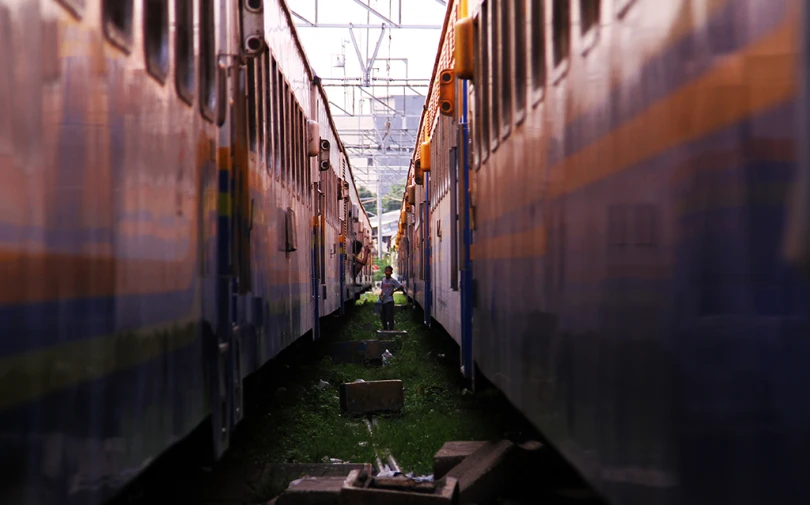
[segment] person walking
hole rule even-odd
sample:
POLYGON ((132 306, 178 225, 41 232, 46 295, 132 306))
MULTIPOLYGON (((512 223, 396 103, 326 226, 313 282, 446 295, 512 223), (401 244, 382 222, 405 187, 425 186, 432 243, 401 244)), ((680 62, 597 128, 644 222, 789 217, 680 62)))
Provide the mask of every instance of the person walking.
POLYGON ((404 294, 404 289, 401 283, 392 277, 393 269, 390 265, 385 267, 384 272, 385 276, 381 283, 381 293, 379 298, 382 303, 381 317, 383 330, 394 330, 394 300, 393 295, 395 291, 402 291, 404 294))

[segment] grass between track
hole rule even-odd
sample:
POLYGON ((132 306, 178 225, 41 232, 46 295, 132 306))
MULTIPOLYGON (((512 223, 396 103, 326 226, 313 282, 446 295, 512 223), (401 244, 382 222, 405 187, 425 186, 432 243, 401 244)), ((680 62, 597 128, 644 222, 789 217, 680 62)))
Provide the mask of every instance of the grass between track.
MULTIPOLYGON (((360 299, 349 317, 335 318, 325 325, 323 339, 311 345, 299 346, 271 365, 273 373, 259 385, 253 385, 252 398, 259 398, 254 405, 248 405, 248 416, 236 432, 226 459, 234 459, 254 465, 328 462, 330 457, 346 462, 374 462, 373 445, 390 450, 404 472, 432 474, 432 457, 447 440, 489 440, 525 428, 501 395, 493 389, 473 395, 466 391, 459 370, 458 347, 442 330, 426 328, 421 320, 421 313, 408 309, 396 312, 396 329, 408 330, 409 335, 393 353, 390 365, 373 367, 356 364, 337 364, 329 356, 329 344, 333 342, 374 338, 374 331, 382 326, 372 310, 376 295, 360 299), (399 379, 403 381, 405 401, 401 416, 381 417, 372 437, 361 418, 341 415, 339 404, 339 385, 357 380, 399 379)), ((265 499, 276 495, 286 487, 286 482, 269 482, 257 488, 257 499, 265 499)))

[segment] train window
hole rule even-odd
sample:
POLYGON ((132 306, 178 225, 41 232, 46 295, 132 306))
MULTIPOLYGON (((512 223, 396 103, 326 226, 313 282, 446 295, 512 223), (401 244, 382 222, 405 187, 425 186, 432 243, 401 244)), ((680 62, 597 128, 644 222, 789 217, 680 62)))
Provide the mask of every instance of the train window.
POLYGON ((310 203, 311 189, 311 166, 306 148, 307 142, 307 121, 305 115, 302 110, 301 115, 302 147, 300 153, 302 160, 302 166, 304 173, 302 180, 303 185, 304 199, 308 204, 310 203))
MULTIPOLYGON (((12 91, 14 87, 14 76, 8 69, 13 69, 14 53, 7 51, 0 51, 0 68, 8 70, 0 75, 0 152, 13 152, 12 145, 13 118, 14 114, 13 108, 15 105, 12 96, 12 91)), ((13 40, 11 13, 8 7, 0 5, 0 48, 11 48, 13 40)), ((4 164, 4 171, 10 169, 4 164)))
POLYGON ((487 31, 483 23, 486 12, 483 8, 481 13, 474 24, 474 40, 478 41, 474 49, 475 53, 474 57, 476 63, 474 69, 475 74, 474 85, 474 115, 475 121, 473 127, 475 139, 474 145, 477 156, 475 167, 480 168, 481 163, 485 160, 487 155, 485 142, 488 143, 488 132, 481 133, 487 126, 487 119, 484 118, 484 102, 486 94, 487 84, 485 77, 485 69, 487 64, 486 57, 486 51, 481 48, 486 47, 487 43, 485 39, 487 31))
POLYGON ((553 32, 553 43, 554 65, 558 65, 569 55, 570 47, 570 5, 569 0, 553 0, 553 10, 552 14, 553 32))
POLYGON ((296 173, 296 192, 300 199, 302 192, 302 175, 301 150, 302 152, 301 143, 301 133, 300 110, 296 103, 296 107, 293 115, 294 127, 294 139, 295 143, 294 150, 294 158, 296 173))
POLYGON ((194 24, 192 0, 175 0, 175 83, 179 96, 189 104, 193 102, 195 80, 194 71, 194 58, 193 35, 194 24))
POLYGON ((103 24, 105 33, 109 40, 121 48, 127 51, 132 42, 133 0, 104 0, 103 5, 103 24))
POLYGON ((598 24, 600 16, 601 0, 580 0, 581 33, 583 34, 589 31, 590 29, 598 24))
POLYGON ((255 58, 249 58, 247 64, 247 111, 249 143, 249 150, 256 153, 257 147, 257 132, 256 109, 256 77, 255 58))
POLYGON ((531 51, 532 73, 532 86, 535 91, 544 88, 546 80, 545 27, 545 4, 544 0, 532 0, 531 5, 531 51))
POLYGON ((515 105, 518 112, 518 120, 523 120, 526 103, 527 73, 527 66, 526 49, 527 45, 526 36, 526 7, 524 1, 518 1, 513 4, 513 18, 515 24, 513 42, 514 40, 515 74, 515 105))
POLYGON ((302 200, 306 201, 306 168, 307 164, 306 149, 306 122, 303 109, 299 109, 299 149, 298 153, 301 169, 301 188, 302 200))
POLYGON ((500 67, 498 46, 499 16, 498 1, 490 1, 489 6, 489 13, 490 17, 489 28, 489 45, 488 49, 489 55, 489 83, 490 87, 489 98, 489 107, 491 111, 490 117, 491 123, 491 148, 494 152, 498 145, 500 127, 499 100, 499 81, 500 67))
MULTIPOLYGON (((313 191, 311 174, 312 176, 312 164, 309 157, 306 152, 304 155, 305 162, 306 178, 306 185, 307 203, 311 208, 312 200, 312 195, 313 191)), ((306 121, 304 123, 306 126, 306 121)))
POLYGON ((169 69, 169 16, 167 0, 145 0, 143 7, 144 11, 144 45, 146 68, 148 72, 162 83, 164 82, 169 69))
POLYGON ((258 99, 256 115, 257 119, 258 136, 257 151, 263 164, 266 160, 265 154, 266 138, 266 127, 265 106, 267 90, 265 86, 265 78, 267 71, 265 63, 266 58, 256 58, 257 64, 257 80, 256 84, 258 99))
POLYGON ((299 192, 298 161, 298 143, 297 120, 296 110, 297 104, 292 96, 291 97, 289 123, 290 128, 289 132, 290 142, 290 168, 291 172, 290 177, 290 183, 291 193, 293 196, 297 196, 299 192))
POLYGON ((274 169, 277 182, 280 178, 281 174, 281 152, 280 154, 281 144, 280 140, 281 138, 281 123, 280 119, 281 115, 281 106, 282 102, 280 98, 281 88, 281 81, 279 75, 277 64, 275 58, 272 58, 272 88, 273 114, 272 119, 273 141, 274 169))
POLYGON ((264 125, 266 138, 265 141, 265 160, 268 173, 272 175, 272 169, 271 164, 273 159, 272 152, 272 143, 274 139, 272 125, 272 112, 271 105, 273 101, 272 97, 274 91, 271 85, 272 80, 270 59, 269 55, 269 51, 265 51, 263 56, 264 74, 264 89, 262 94, 264 98, 264 125))
POLYGON ((85 6, 85 0, 59 0, 60 3, 77 18, 81 19, 84 14, 85 6))
POLYGON ((504 137, 508 136, 512 120, 512 84, 513 79, 510 35, 512 31, 510 28, 511 14, 509 7, 511 2, 502 2, 500 5, 499 19, 500 23, 498 44, 500 45, 500 78, 498 79, 500 88, 501 100, 500 108, 501 118, 501 130, 504 137))
POLYGON ((283 128, 281 139, 282 149, 282 176, 284 181, 291 184, 289 154, 289 133, 290 135, 289 120, 290 103, 289 96, 289 86, 285 79, 283 87, 284 90, 282 96, 283 100, 281 121, 283 128))
POLYGON ((199 41, 200 63, 200 107, 204 117, 210 120, 214 120, 215 114, 217 86, 217 62, 215 44, 214 0, 200 0, 199 41))
POLYGON ((297 142, 296 159, 298 170, 298 190, 299 196, 303 196, 304 177, 303 163, 303 159, 302 155, 304 150, 303 147, 303 138, 302 133, 303 129, 301 108, 299 107, 296 111, 296 136, 297 142))

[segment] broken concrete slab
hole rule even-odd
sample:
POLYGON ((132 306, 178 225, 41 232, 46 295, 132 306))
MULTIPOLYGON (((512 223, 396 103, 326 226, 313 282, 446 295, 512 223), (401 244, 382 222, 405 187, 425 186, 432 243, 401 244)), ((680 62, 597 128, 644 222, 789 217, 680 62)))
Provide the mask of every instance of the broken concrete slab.
POLYGON ((489 442, 482 446, 447 473, 447 478, 454 478, 459 481, 460 504, 480 503, 500 495, 509 482, 510 466, 510 458, 514 453, 515 445, 506 439, 498 442, 489 442))
POLYGON ((435 455, 433 470, 434 479, 439 479, 446 475, 451 469, 461 463, 464 459, 472 454, 488 442, 482 441, 451 441, 445 443, 435 455))
POLYGON ((271 464, 265 465, 260 476, 254 481, 259 484, 268 480, 282 479, 287 482, 306 476, 317 477, 333 477, 340 476, 345 477, 353 470, 364 470, 371 471, 371 465, 367 463, 285 463, 283 464, 271 464))
POLYGON ((264 465, 258 475, 250 481, 249 486, 257 495, 262 495, 268 489, 282 490, 288 487, 290 482, 305 477, 346 477, 353 470, 364 470, 370 472, 372 468, 370 464, 366 463, 279 463, 264 465))
POLYGON ((393 412, 401 412, 404 402, 404 392, 401 380, 383 380, 376 381, 345 383, 340 385, 340 401, 341 411, 351 414, 359 414, 393 412))
POLYGON ((277 497, 277 505, 340 505, 341 501, 341 492, 347 477, 305 477, 291 482, 289 486, 281 495, 277 497))
POLYGON ((418 482, 403 476, 383 478, 375 477, 361 471, 352 471, 345 481, 341 494, 341 500, 344 505, 427 505, 440 504, 455 505, 458 501, 458 481, 452 477, 433 482, 418 482))

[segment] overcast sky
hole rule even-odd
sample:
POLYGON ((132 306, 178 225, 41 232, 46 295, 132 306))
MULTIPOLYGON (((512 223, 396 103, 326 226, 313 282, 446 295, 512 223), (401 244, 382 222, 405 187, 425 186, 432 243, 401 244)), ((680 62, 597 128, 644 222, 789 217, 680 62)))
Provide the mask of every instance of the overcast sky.
MULTIPOLYGON (((311 64, 320 77, 358 77, 362 75, 360 64, 348 28, 309 28, 299 27, 298 31, 311 64), (339 58, 345 61, 345 68, 334 66, 339 58)), ((378 58, 408 58, 408 77, 428 79, 431 74, 441 30, 386 29, 378 54, 378 58)), ((402 25, 435 25, 440 27, 443 22, 446 7, 436 0, 370 0, 372 8, 394 21, 399 21, 399 2, 402 2, 402 25)), ((364 24, 381 25, 384 21, 369 12, 356 2, 365 0, 318 0, 318 23, 364 24)), ((354 33, 363 59, 370 58, 380 35, 381 29, 355 29, 354 33)), ((377 70, 374 76, 404 78, 407 69, 402 61, 391 61, 389 70, 387 61, 377 61, 374 66, 377 70)), ((310 21, 315 21, 315 0, 287 0, 290 9, 310 21)), ((327 88, 331 100, 338 104, 343 103, 343 90, 339 88, 327 88)), ((294 18, 300 26, 301 21, 294 18)))

